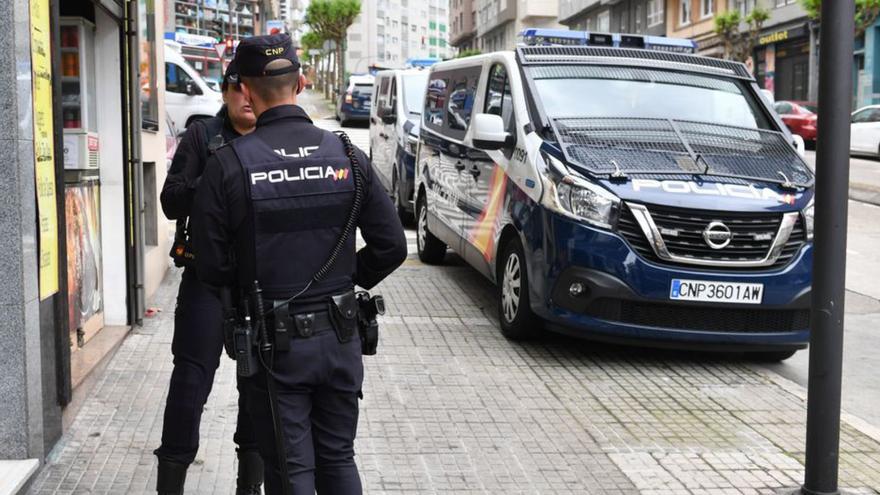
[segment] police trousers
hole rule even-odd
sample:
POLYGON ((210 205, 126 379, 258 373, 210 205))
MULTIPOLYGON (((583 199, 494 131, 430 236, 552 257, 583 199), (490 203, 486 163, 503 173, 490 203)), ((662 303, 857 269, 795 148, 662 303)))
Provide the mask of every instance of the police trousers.
POLYGON ((281 475, 287 475, 294 495, 328 494, 337 495, 361 495, 362 487, 354 457, 354 441, 356 434, 363 375, 363 367, 360 341, 356 334, 348 343, 340 343, 332 327, 316 327, 312 336, 291 338, 289 351, 275 353, 273 366, 286 463, 279 472, 273 423, 264 369, 253 377, 244 380, 248 410, 253 420, 260 451, 265 467, 265 495, 282 494, 281 475))
MULTIPOLYGON (((222 305, 217 294, 199 281, 193 269, 186 268, 179 289, 175 314, 175 325, 172 343, 173 369, 165 408, 161 446, 153 452, 161 460, 191 465, 198 451, 200 421, 204 406, 212 389, 215 372, 218 367, 223 349, 223 320, 222 305)), ((240 451, 257 451, 257 446, 251 420, 247 414, 242 384, 238 382, 239 392, 237 426, 234 439, 240 451)))

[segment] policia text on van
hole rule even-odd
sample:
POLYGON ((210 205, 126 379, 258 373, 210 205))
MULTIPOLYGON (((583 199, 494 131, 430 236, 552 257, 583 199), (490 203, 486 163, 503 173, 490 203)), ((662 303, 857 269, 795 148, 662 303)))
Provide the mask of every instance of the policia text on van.
POLYGON ((543 326, 577 335, 666 346, 755 351, 763 358, 784 359, 808 343, 811 272, 813 176, 794 147, 792 136, 760 96, 754 79, 742 64, 692 55, 696 45, 689 40, 565 31, 527 29, 516 52, 499 52, 437 64, 430 73, 423 112, 416 182, 419 258, 440 263, 448 246, 459 252, 471 265, 497 283, 501 329, 510 338, 527 338, 543 326))

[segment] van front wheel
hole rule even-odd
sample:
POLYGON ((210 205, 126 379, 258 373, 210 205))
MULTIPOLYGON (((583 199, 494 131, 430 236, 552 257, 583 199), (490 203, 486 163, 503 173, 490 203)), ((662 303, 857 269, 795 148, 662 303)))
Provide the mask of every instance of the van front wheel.
POLYGON ((502 334, 510 340, 526 340, 536 337, 541 327, 540 320, 531 310, 528 287, 528 277, 523 248, 518 238, 513 238, 504 246, 498 270, 498 289, 497 287, 500 326, 502 334))
POLYGON ((447 245, 437 238, 428 230, 427 219, 427 201, 425 195, 421 193, 417 206, 417 247, 419 259, 423 262, 429 264, 439 264, 443 262, 447 249, 447 245))

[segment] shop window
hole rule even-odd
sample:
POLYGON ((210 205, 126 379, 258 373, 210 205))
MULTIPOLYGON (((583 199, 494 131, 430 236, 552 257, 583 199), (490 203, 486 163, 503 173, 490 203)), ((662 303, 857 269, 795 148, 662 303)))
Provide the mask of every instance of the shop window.
POLYGON ((157 188, 156 166, 155 162, 143 162, 144 213, 144 236, 145 244, 149 246, 158 246, 158 218, 159 212, 157 202, 158 196, 155 192, 157 188))
POLYGON ((159 117, 156 60, 156 35, 155 2, 151 0, 138 0, 138 42, 140 49, 139 66, 141 111, 142 121, 142 128, 148 130, 159 131, 159 117))

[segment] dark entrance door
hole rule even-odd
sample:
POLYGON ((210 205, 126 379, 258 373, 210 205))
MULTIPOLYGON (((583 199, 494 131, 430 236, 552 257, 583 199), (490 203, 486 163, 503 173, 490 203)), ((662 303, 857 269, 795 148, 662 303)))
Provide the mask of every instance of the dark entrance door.
POLYGON ((808 99, 809 57, 809 42, 805 39, 784 43, 777 44, 776 54, 775 96, 777 100, 787 100, 804 101, 808 99))

